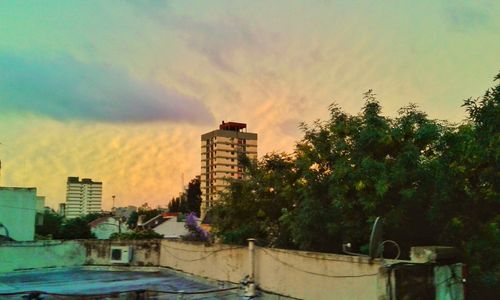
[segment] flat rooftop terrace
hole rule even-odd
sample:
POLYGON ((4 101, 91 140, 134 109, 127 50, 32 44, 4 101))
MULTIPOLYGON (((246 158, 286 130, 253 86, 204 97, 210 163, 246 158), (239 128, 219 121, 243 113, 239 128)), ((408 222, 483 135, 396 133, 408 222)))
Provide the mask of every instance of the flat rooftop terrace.
POLYGON ((213 283, 196 278, 192 278, 173 271, 160 268, 124 268, 102 267, 74 267, 70 268, 38 269, 0 274, 0 299, 29 299, 30 293, 37 291, 42 292, 39 299, 207 299, 242 299, 237 286, 224 283, 213 283))

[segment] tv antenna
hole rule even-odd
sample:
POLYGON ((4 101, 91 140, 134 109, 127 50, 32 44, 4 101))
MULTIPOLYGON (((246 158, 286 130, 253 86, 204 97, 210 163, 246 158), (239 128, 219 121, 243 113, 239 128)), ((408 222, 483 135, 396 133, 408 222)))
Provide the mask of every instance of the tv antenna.
POLYGON ((400 255, 400 248, 398 244, 394 241, 390 240, 383 240, 383 220, 381 217, 377 217, 372 227, 369 244, 369 251, 368 255, 352 252, 350 251, 351 245, 350 243, 343 244, 342 247, 344 253, 357 256, 369 257, 372 260, 379 257, 383 258, 382 254, 383 254, 384 247, 383 247, 385 243, 390 243, 394 244, 397 249, 398 253, 395 259, 398 259, 400 255))

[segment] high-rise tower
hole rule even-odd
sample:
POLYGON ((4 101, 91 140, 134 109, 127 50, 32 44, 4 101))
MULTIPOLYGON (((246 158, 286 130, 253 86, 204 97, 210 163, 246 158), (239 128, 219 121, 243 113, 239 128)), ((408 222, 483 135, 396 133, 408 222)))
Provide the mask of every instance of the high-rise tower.
POLYGON ((244 154, 253 160, 257 158, 257 134, 246 132, 246 124, 234 122, 224 122, 224 120, 217 130, 201 135, 201 190, 202 194, 201 215, 202 220, 205 216, 207 211, 218 198, 220 192, 228 186, 227 178, 241 179, 244 175, 243 167, 238 162, 238 155, 244 154))
POLYGON ((102 192, 102 182, 95 182, 88 178, 83 178, 80 182, 78 177, 68 177, 67 182, 67 188, 65 212, 66 218, 72 218, 92 213, 101 212, 102 192))

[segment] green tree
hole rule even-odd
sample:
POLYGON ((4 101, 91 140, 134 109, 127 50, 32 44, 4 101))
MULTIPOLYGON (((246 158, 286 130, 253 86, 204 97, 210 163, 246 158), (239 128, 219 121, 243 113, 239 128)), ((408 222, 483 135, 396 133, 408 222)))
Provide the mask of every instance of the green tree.
POLYGON ((200 214, 201 198, 200 179, 198 178, 194 178, 189 182, 188 187, 185 193, 186 195, 186 211, 183 211, 183 213, 189 213, 194 212, 199 218, 200 214))
MULTIPOLYGON (((320 251, 340 252, 342 242, 351 242, 363 252, 367 249, 371 226, 377 215, 385 218, 385 238, 395 240, 401 245, 403 255, 408 253, 411 246, 435 244, 456 246, 462 253, 470 271, 469 290, 473 299, 485 299, 499 294, 500 246, 500 199, 499 195, 500 149, 500 85, 496 85, 480 99, 467 99, 464 104, 469 116, 467 122, 456 125, 430 119, 413 104, 403 107, 395 118, 382 116, 380 104, 371 90, 364 94, 365 105, 359 115, 349 115, 335 105, 330 106, 330 118, 326 121, 317 121, 310 125, 301 124, 305 136, 297 144, 293 154, 267 155, 257 163, 241 162, 247 165, 247 174, 243 180, 233 180, 212 211, 214 218, 214 232, 226 242, 243 244, 248 237, 256 237, 265 245, 320 251)), ((500 81, 500 73, 495 79, 500 81)))
POLYGON ((163 234, 159 234, 152 230, 143 230, 141 231, 137 231, 121 233, 114 233, 110 236, 110 240, 140 240, 155 239, 159 239, 163 238, 163 234))
POLYGON ((60 237, 62 239, 88 239, 95 238, 94 234, 92 233, 89 225, 87 221, 84 217, 78 217, 71 219, 67 219, 63 224, 61 228, 60 237))
POLYGON ((284 210, 292 210, 294 202, 294 198, 292 187, 295 181, 296 175, 292 168, 293 164, 293 157, 283 153, 281 154, 269 154, 265 156, 258 162, 252 162, 246 157, 241 157, 240 162, 246 169, 245 180, 230 180, 230 186, 210 211, 215 225, 215 234, 221 237, 224 242, 229 243, 244 244, 249 237, 259 238, 260 242, 269 245, 283 247, 293 247, 287 228, 280 219, 284 210))
POLYGON ((138 218, 138 213, 137 211, 133 211, 130 215, 129 219, 127 220, 127 224, 129 228, 133 229, 137 226, 138 218))
POLYGON ((200 182, 199 178, 193 178, 189 183, 187 188, 179 197, 173 198, 168 205, 168 212, 178 212, 187 214, 193 212, 198 216, 200 216, 201 196, 200 182))
MULTIPOLYGON (((436 165, 436 192, 433 197, 431 211, 433 224, 439 229, 439 240, 443 243, 453 245, 462 251, 469 268, 471 298, 484 299, 500 294, 500 282, 499 278, 500 262, 500 197, 499 193, 500 163, 500 83, 493 88, 488 90, 482 98, 465 100, 464 105, 468 113, 468 121, 464 124, 457 126, 450 132, 443 136, 441 143, 442 156, 436 165)), ((500 81, 500 73, 495 79, 500 81)))
POLYGON ((87 223, 89 223, 99 218, 107 216, 110 216, 110 213, 96 212, 92 213, 90 213, 85 215, 80 218, 84 219, 87 223))
POLYGON ((45 210, 43 216, 43 224, 35 227, 35 233, 40 236, 57 239, 60 235, 61 226, 63 221, 63 217, 49 210, 45 210))

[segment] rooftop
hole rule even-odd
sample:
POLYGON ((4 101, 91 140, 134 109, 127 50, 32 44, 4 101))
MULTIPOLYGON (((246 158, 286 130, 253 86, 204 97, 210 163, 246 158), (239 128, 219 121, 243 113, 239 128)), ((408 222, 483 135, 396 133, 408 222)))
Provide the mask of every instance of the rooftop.
POLYGON ((223 122, 219 125, 219 129, 222 130, 236 131, 240 131, 247 128, 245 127, 248 126, 244 123, 234 122, 227 122, 221 121, 223 122))
POLYGON ((34 291, 44 294, 44 299, 59 299, 64 296, 83 298, 84 297, 113 297, 118 296, 122 297, 132 296, 142 293, 149 299, 175 299, 182 294, 183 299, 239 299, 236 285, 222 285, 210 284, 201 280, 184 276, 176 272, 158 268, 122 267, 74 267, 70 268, 42 269, 26 271, 22 271, 0 274, 0 295, 2 299, 25 299, 27 295, 34 291))

